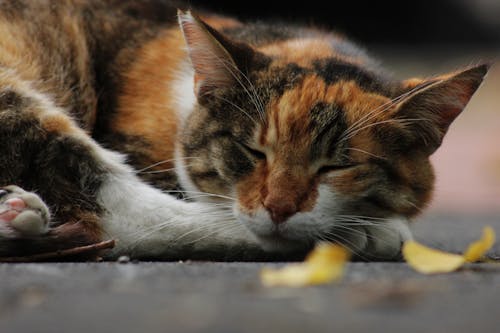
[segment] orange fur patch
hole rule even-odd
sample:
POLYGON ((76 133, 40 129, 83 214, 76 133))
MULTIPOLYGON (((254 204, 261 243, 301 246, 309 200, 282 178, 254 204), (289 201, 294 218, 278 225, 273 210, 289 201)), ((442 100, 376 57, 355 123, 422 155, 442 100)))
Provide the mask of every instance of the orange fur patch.
POLYGON ((337 172, 335 176, 330 178, 326 180, 326 183, 332 186, 335 192, 343 195, 346 197, 351 197, 363 192, 372 184, 367 180, 360 180, 359 177, 360 174, 366 172, 370 172, 369 166, 361 166, 363 167, 337 172))
MULTIPOLYGON (((173 158, 178 119, 176 112, 172 105, 173 98, 169 85, 175 78, 175 71, 186 56, 184 40, 178 28, 167 31, 162 35, 143 46, 138 52, 136 60, 131 68, 124 76, 123 91, 118 101, 116 116, 112 123, 115 131, 128 135, 143 137, 151 147, 148 153, 152 161, 160 161, 173 158)), ((160 169, 170 168, 169 164, 161 164, 160 169)))
POLYGON ((217 15, 208 15, 206 16, 201 16, 201 19, 209 25, 215 29, 233 28, 237 27, 242 26, 241 22, 235 19, 217 15))
POLYGON ((361 65, 364 61, 360 58, 350 56, 350 57, 337 53, 332 47, 332 43, 333 35, 319 38, 317 37, 291 39, 276 43, 268 44, 258 49, 261 52, 269 56, 276 57, 286 63, 295 63, 301 66, 306 67, 310 66, 313 60, 332 57, 344 61, 348 63, 361 65))
POLYGON ((261 161, 256 166, 253 172, 249 175, 238 182, 236 188, 237 189, 240 207, 244 212, 250 214, 256 211, 260 207, 262 206, 262 198, 267 195, 266 181, 268 172, 267 166, 265 161, 261 161))
POLYGON ((70 134, 80 132, 80 129, 76 127, 70 119, 64 114, 59 114, 55 113, 57 114, 53 114, 41 115, 40 123, 43 129, 48 132, 52 132, 60 134, 70 134))
POLYGON ((264 162, 260 162, 251 174, 246 177, 237 184, 237 189, 241 210, 250 214, 263 207, 264 202, 270 203, 274 202, 287 203, 296 207, 298 212, 304 212, 311 211, 315 206, 318 195, 317 184, 318 186, 318 179, 307 175, 304 165, 288 166, 282 161, 276 161, 271 168, 264 162))

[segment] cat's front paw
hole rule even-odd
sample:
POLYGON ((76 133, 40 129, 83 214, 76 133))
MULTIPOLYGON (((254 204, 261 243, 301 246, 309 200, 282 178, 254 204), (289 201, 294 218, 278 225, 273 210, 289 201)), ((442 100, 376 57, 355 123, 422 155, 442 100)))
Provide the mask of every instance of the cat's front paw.
POLYGON ((28 192, 17 186, 12 185, 0 189, 0 236, 11 237, 31 237, 41 235, 47 232, 49 228, 50 216, 49 210, 40 197, 34 193, 28 192))
POLYGON ((412 234, 409 228, 407 219, 402 218, 394 218, 382 223, 374 224, 370 226, 364 226, 367 240, 365 249, 364 250, 364 255, 371 260, 387 260, 392 261, 401 259, 401 249, 404 242, 408 240, 412 239, 412 234))

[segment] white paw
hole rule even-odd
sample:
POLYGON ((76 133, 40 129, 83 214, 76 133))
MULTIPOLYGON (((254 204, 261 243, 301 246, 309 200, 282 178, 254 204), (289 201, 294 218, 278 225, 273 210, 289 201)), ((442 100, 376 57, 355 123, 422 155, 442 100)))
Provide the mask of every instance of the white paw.
POLYGON ((398 258, 403 243, 413 237, 408 226, 408 222, 404 219, 393 218, 395 219, 388 220, 386 223, 372 226, 365 226, 368 241, 364 250, 369 257, 379 260, 392 260, 398 258))
POLYGON ((0 235, 7 236, 34 236, 41 235, 47 232, 50 220, 50 215, 49 210, 43 201, 34 193, 25 191, 17 186, 8 186, 0 189, 0 235))

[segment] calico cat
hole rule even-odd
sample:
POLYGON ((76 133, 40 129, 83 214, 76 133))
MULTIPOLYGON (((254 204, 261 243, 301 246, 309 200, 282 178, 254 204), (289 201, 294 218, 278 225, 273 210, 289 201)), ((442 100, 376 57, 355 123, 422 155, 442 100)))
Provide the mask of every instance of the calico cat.
POLYGON ((157 0, 128 1, 116 0, 10 0, 0 2, 0 199, 0 256, 25 256, 115 239, 118 245, 106 255, 111 259, 124 254, 137 258, 171 259, 196 258, 227 260, 256 259, 275 255, 285 259, 308 250, 317 241, 341 242, 360 258, 387 260, 397 258, 403 241, 412 237, 408 224, 430 201, 435 176, 428 158, 440 145, 452 121, 459 115, 484 78, 489 66, 484 64, 428 79, 393 80, 359 47, 335 33, 314 28, 276 23, 246 23, 220 16, 178 11, 173 3, 157 0))

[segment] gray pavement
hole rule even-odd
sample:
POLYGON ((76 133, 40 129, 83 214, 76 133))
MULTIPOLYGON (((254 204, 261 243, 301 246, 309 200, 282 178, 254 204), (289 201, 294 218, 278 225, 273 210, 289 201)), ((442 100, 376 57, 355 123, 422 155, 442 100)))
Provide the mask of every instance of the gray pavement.
MULTIPOLYGON (((342 283, 300 289, 280 288, 265 288, 259 282, 259 270, 265 265, 281 265, 264 263, 208 263, 196 262, 174 263, 109 263, 4 264, 0 264, 0 333, 49 332, 286 332, 490 332, 500 332, 500 264, 473 264, 458 272, 444 275, 426 276, 413 272, 405 263, 350 263, 342 283)), ((426 216, 415 227, 417 238, 423 242, 445 249, 462 251, 467 244, 478 237, 482 226, 491 224, 500 235, 500 216, 478 218, 426 216)), ((500 255, 498 242, 491 256, 500 255)))

